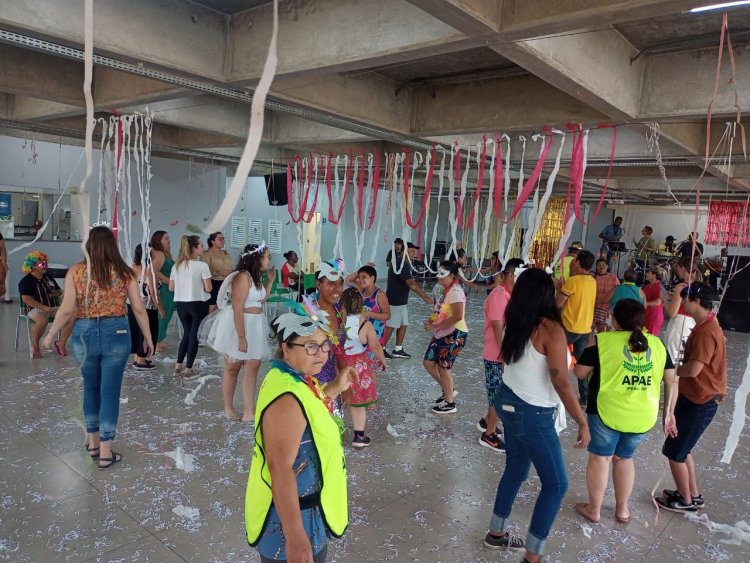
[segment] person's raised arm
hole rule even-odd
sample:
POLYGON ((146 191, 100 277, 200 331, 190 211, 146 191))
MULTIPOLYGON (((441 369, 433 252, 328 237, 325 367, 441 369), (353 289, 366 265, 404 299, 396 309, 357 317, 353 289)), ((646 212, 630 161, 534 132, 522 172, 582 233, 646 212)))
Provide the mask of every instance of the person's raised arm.
POLYGON ((670 317, 674 317, 678 313, 680 306, 682 302, 681 291, 688 285, 684 283, 681 283, 676 285, 673 289, 673 291, 669 293, 670 298, 666 303, 664 309, 665 314, 670 317))
POLYGON ((432 298, 428 296, 426 292, 421 288, 414 278, 409 278, 406 282, 410 289, 416 293, 426 304, 432 306, 433 302, 432 298))
POLYGON ((294 463, 297 457, 302 436, 307 424, 299 404, 291 394, 284 394, 273 403, 262 413, 261 426, 265 455, 271 477, 273 503, 279 515, 286 548, 286 560, 292 562, 313 563, 312 545, 303 525, 299 501, 297 481, 294 471, 294 463))

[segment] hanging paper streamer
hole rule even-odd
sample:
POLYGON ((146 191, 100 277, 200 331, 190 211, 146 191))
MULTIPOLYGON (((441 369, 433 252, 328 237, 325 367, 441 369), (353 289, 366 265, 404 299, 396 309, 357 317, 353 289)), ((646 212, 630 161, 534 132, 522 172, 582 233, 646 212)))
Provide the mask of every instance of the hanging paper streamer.
POLYGON ((736 389, 734 400, 734 410, 728 438, 724 450, 722 457, 721 462, 727 464, 731 463, 732 458, 738 444, 740 435, 745 425, 746 417, 746 406, 748 394, 750 391, 750 354, 748 356, 745 369, 740 386, 736 389))
POLYGON ((611 125, 601 124, 600 128, 612 128, 612 139, 609 164, 605 182, 603 186, 601 195, 593 214, 589 219, 588 223, 593 223, 598 216, 605 200, 613 166, 617 141, 617 126, 611 125))
MULTIPOLYGON (((484 136, 481 146, 481 153, 478 160, 477 183, 474 198, 475 202, 478 202, 481 194, 484 176, 484 171, 486 162, 487 144, 487 137, 484 136)), ((472 208, 468 221, 467 228, 472 229, 473 227, 477 207, 476 203, 472 208)))
POLYGON ((258 85, 253 94, 251 106, 251 114, 248 138, 234 178, 224 199, 214 219, 203 229, 199 227, 192 226, 191 230, 209 233, 221 230, 229 220, 244 191, 245 183, 256 156, 262 138, 265 101, 276 72, 277 62, 278 6, 278 0, 273 0, 273 28, 268 53, 258 85))

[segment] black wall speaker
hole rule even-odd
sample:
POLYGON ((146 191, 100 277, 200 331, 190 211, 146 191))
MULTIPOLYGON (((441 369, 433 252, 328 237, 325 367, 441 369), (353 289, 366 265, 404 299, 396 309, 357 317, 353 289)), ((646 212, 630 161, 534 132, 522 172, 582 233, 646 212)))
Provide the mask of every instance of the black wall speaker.
POLYGON ((287 173, 282 173, 264 176, 269 204, 273 206, 286 206, 288 201, 287 192, 287 173))
POLYGON ((725 288, 724 300, 737 301, 750 301, 750 264, 750 257, 746 256, 727 256, 727 265, 725 269, 723 277, 728 278, 730 274, 734 273, 725 288))
POLYGON ((722 329, 746 333, 750 333, 750 300, 733 300, 724 298, 721 304, 717 318, 722 329))

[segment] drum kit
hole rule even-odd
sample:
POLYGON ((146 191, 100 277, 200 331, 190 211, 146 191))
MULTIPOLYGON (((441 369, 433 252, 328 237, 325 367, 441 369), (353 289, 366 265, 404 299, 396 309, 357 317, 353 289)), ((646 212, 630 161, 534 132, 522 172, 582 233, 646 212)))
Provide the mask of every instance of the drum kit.
POLYGON ((624 271, 631 269, 636 272, 638 280, 638 285, 643 285, 645 278, 645 274, 651 267, 658 266, 666 272, 665 283, 669 285, 673 277, 672 266, 673 262, 679 257, 673 253, 668 252, 662 249, 658 252, 653 252, 647 253, 645 258, 640 258, 638 249, 616 249, 614 253, 610 266, 610 270, 620 278, 624 271), (622 263, 626 266, 620 272, 622 263))

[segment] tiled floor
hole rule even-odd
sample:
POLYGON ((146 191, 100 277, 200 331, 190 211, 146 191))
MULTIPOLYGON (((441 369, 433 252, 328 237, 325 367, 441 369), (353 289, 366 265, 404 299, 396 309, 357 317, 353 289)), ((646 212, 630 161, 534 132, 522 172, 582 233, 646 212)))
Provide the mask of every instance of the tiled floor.
MULTIPOLYGON (((256 553, 246 545, 243 526, 243 500, 252 440, 250 427, 223 419, 219 379, 208 379, 195 396, 195 405, 186 404, 185 397, 198 383, 181 385, 172 379, 169 360, 151 372, 126 372, 117 449, 126 456, 111 472, 98 472, 82 448, 81 382, 72 360, 48 354, 41 360, 29 360, 25 345, 14 356, 12 346, 16 306, 3 304, 0 308, 0 342, 4 342, 0 372, 0 560, 19 561, 257 561, 256 553), (178 449, 195 456, 195 471, 176 470, 174 461, 163 454, 178 449), (180 507, 197 508, 200 515, 192 519, 179 515, 180 507)), ((343 540, 331 544, 329 560, 348 562, 375 561, 517 561, 519 557, 481 547, 504 457, 478 445, 476 422, 486 411, 481 354, 482 296, 475 293, 471 295, 468 316, 471 332, 467 346, 456 365, 459 413, 448 417, 428 414, 430 403, 440 392, 420 365, 427 338, 420 325, 428 310, 416 300, 410 304, 413 323, 405 348, 415 356, 410 360, 393 360, 390 371, 379 380, 380 404, 369 420, 373 445, 363 452, 346 447, 350 479, 350 529, 343 540)), ((665 468, 659 428, 655 428, 636 454, 637 479, 632 501, 633 521, 627 526, 614 524, 611 487, 607 497, 601 525, 587 526, 571 507, 585 498, 585 453, 572 448, 574 433, 572 427, 562 434, 571 485, 549 541, 549 561, 750 561, 750 544, 732 545, 724 542, 731 537, 667 512, 657 518, 649 494, 665 468)), ((717 523, 734 525, 741 520, 750 521, 750 441, 746 428, 731 466, 719 463, 734 407, 733 395, 722 407, 696 453, 708 518, 717 523)), ((750 348, 750 335, 728 332, 731 395, 739 384, 750 348)), ((525 535, 539 482, 533 475, 520 491, 512 518, 519 532, 525 535)), ((200 348, 201 372, 220 376, 222 366, 210 349, 200 348)), ((174 358, 174 337, 168 355, 174 358)))

